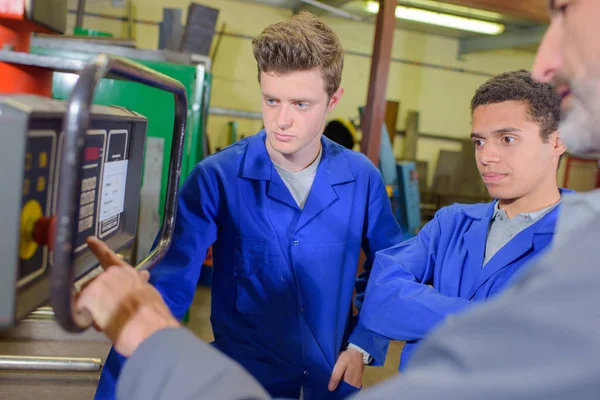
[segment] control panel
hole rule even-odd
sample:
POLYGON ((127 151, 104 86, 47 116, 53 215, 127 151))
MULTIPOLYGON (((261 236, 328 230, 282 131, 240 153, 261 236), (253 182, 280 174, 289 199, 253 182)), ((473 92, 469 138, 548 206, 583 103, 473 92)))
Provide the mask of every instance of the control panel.
MULTIPOLYGON (((3 143, 0 147, 0 180, 3 188, 0 192, 0 227, 3 239, 0 250, 6 264, 0 273, 0 327, 9 326, 36 308, 46 303, 49 298, 49 270, 52 266, 54 243, 53 235, 57 212, 58 187, 63 141, 63 119, 67 110, 65 102, 29 95, 0 96, 0 129, 3 143)), ((93 235, 105 241, 111 248, 118 250, 132 243, 136 232, 146 125, 146 119, 132 111, 117 107, 92 106, 79 174, 73 174, 73 179, 77 179, 78 203, 72 238, 72 251, 74 255, 76 277, 81 277, 97 266, 97 261, 87 248, 86 238, 93 235)))

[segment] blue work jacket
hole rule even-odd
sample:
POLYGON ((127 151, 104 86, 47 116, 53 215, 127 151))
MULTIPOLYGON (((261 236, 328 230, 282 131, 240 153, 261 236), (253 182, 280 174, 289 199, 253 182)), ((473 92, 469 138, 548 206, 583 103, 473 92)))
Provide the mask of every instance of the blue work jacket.
MULTIPOLYGON (((460 312, 476 302, 481 302, 495 295, 506 287, 512 277, 551 243, 560 204, 533 224, 520 232, 504 246, 483 266, 484 256, 489 227, 494 213, 495 202, 490 203, 468 205, 458 204, 440 209, 431 221, 424 226, 417 236, 386 250, 379 252, 376 256, 358 323, 349 341, 368 351, 375 359, 375 365, 384 363, 388 341, 374 341, 373 332, 392 339, 407 341, 401 355, 400 367, 402 371, 419 342, 449 315, 460 312)), ((569 191, 561 189, 561 195, 569 191)))
MULTIPOLYGON (((300 209, 271 162, 265 146, 266 134, 262 131, 208 157, 197 165, 181 189, 173 242, 165 259, 151 272, 151 282, 158 288, 174 315, 180 319, 191 304, 207 250, 212 244, 214 271, 211 290, 211 320, 216 347, 243 365, 275 397, 298 397, 302 386, 305 399, 339 399, 356 390, 343 382, 335 392, 328 392, 327 384, 339 353, 344 348, 353 325, 351 316, 353 289, 357 290, 357 304, 361 304, 375 252, 399 243, 402 239, 401 231, 392 213, 390 203, 380 172, 363 154, 346 149, 326 138, 322 138, 322 158, 304 208, 300 209), (361 247, 366 255, 365 272, 357 279, 361 247)), ((122 359, 112 353, 103 371, 96 398, 104 399, 114 397, 114 384, 122 359)))

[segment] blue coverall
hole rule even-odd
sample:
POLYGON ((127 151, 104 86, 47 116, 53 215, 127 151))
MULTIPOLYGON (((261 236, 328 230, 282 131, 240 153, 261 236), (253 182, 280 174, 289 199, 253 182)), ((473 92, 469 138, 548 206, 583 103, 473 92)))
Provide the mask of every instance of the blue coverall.
MULTIPOLYGON (((380 252, 376 256, 358 323, 349 340, 367 351, 374 357, 374 365, 384 364, 388 343, 384 340, 376 340, 375 333, 391 339, 407 341, 401 355, 400 371, 404 370, 406 364, 418 343, 449 315, 459 312, 477 302, 485 301, 505 288, 512 276, 544 250, 551 242, 560 205, 554 208, 533 224, 520 232, 503 247, 483 266, 484 255, 490 222, 494 213, 495 202, 485 204, 457 204, 440 209, 431 221, 424 226, 417 236, 380 252)), ((561 189, 561 195, 570 191, 561 189)))
MULTIPOLYGON (((197 165, 180 192, 174 239, 166 257, 151 273, 151 281, 161 293, 174 315, 181 319, 191 304, 207 249, 212 245, 214 271, 212 283, 211 320, 216 347, 240 363, 259 380, 274 397, 298 397, 302 386, 305 399, 336 399, 345 397, 357 390, 343 381, 335 392, 328 392, 327 385, 334 365, 355 323, 351 315, 353 290, 356 286, 357 306, 361 305, 375 252, 399 243, 402 239, 401 231, 392 213, 390 203, 380 172, 363 154, 349 150, 323 137, 321 161, 304 208, 300 209, 272 164, 265 146, 266 134, 262 131, 204 159, 197 165), (366 255, 365 271, 357 280, 357 272, 361 247, 366 255)), ((112 350, 106 362, 96 394, 96 399, 114 399, 115 383, 124 359, 112 350)))

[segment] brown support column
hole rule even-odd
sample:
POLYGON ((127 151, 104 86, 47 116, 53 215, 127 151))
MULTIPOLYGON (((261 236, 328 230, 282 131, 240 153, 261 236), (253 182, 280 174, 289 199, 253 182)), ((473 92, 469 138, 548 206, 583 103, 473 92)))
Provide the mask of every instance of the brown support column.
POLYGON ((368 94, 367 100, 361 123, 362 134, 361 151, 378 167, 382 125, 385 119, 386 105, 386 93, 392 50, 393 39, 396 21, 395 16, 395 9, 397 5, 397 0, 381 0, 376 25, 368 94))

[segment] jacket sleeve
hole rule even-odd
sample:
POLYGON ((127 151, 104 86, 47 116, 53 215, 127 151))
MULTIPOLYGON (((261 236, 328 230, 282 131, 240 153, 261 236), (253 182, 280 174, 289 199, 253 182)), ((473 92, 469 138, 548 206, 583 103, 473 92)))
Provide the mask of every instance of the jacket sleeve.
POLYGON ((159 290, 174 316, 179 320, 185 315, 194 297, 202 266, 208 250, 217 237, 217 227, 216 220, 218 211, 219 197, 216 188, 215 177, 211 178, 202 164, 198 164, 183 186, 180 193, 174 235, 171 245, 165 257, 151 272, 150 282, 159 290))
POLYGON ((189 330, 182 328, 168 328, 155 333, 142 344, 125 364, 117 386, 117 398, 125 400, 173 400, 196 399, 237 399, 254 400, 271 398, 254 378, 238 364, 207 344, 198 339, 189 330))
MULTIPOLYGON (((365 300, 355 332, 373 332, 391 339, 410 341, 422 339, 438 324, 450 314, 458 312, 471 304, 469 300, 443 295, 430 286, 433 282, 435 267, 435 260, 440 233, 440 221, 447 213, 447 209, 442 209, 436 214, 435 218, 424 226, 417 236, 395 246, 377 253, 366 293, 365 300)), ((370 353, 376 349, 361 347, 370 353)), ((379 352, 379 357, 386 355, 379 352)))
MULTIPOLYGON (((362 235, 362 249, 367 257, 363 266, 364 270, 358 277, 355 286, 356 290, 355 305, 361 311, 376 252, 399 243, 403 240, 402 231, 392 212, 390 201, 383 180, 379 171, 374 168, 370 178, 371 189, 369 194, 364 233, 362 235)), ((389 339, 374 332, 366 330, 357 324, 353 329, 348 342, 358 346, 366 351, 374 358, 373 365, 381 365, 386 352, 389 344, 389 339)))
POLYGON ((357 279, 355 287, 356 289, 355 306, 360 310, 364 300, 365 293, 375 257, 376 252, 393 246, 401 242, 403 239, 402 231, 392 212, 390 201, 383 180, 379 171, 374 168, 370 178, 370 190, 367 203, 368 209, 366 213, 366 219, 362 236, 362 249, 365 253, 366 259, 363 265, 364 270, 357 279))

